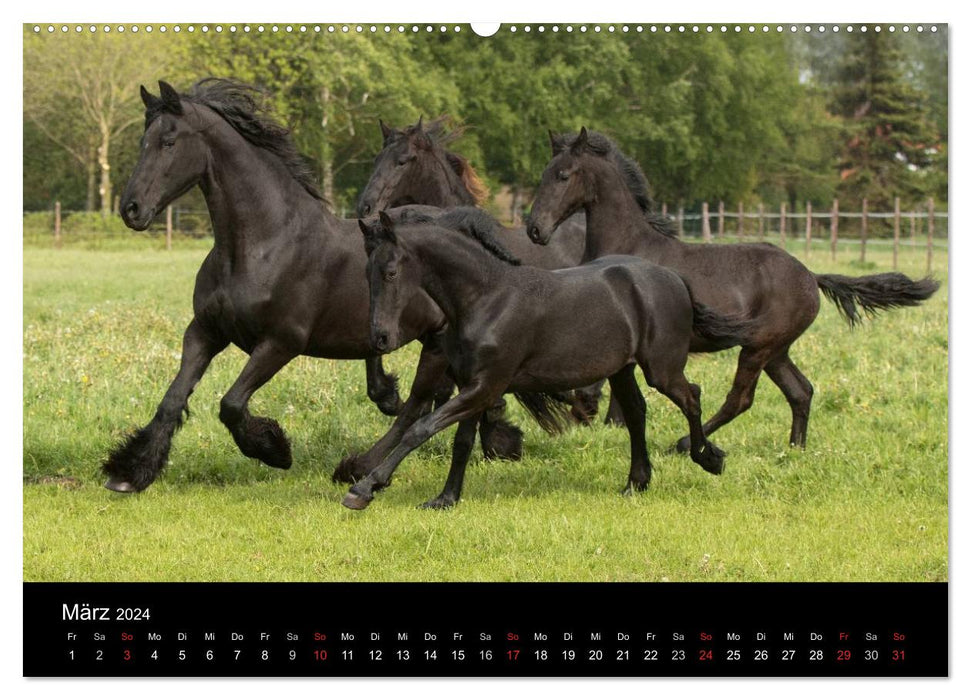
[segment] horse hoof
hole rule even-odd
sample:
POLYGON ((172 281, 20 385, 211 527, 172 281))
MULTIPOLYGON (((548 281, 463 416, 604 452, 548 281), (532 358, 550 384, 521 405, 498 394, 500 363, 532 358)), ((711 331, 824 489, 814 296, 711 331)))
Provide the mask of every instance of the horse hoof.
POLYGON ((450 498, 439 496, 420 505, 419 508, 424 509, 428 509, 443 510, 451 508, 456 505, 456 501, 450 498))
POLYGON ((682 438, 674 445, 673 450, 675 452, 683 454, 690 451, 690 436, 686 436, 682 438))
POLYGON ((368 475, 368 469, 361 455, 350 455, 342 459, 332 475, 332 481, 336 483, 344 483, 353 484, 368 475))
POLYGON ((645 491, 648 487, 648 482, 641 483, 629 482, 621 492, 621 495, 628 497, 633 497, 636 493, 645 491))
POLYGON ((362 510, 366 509, 373 498, 366 497, 353 492, 349 492, 342 501, 342 505, 353 510, 362 510))
POLYGON ((138 491, 130 482, 118 480, 110 479, 103 484, 106 489, 120 493, 134 493, 138 491))
POLYGON ((403 404, 397 393, 393 393, 389 398, 378 400, 376 404, 382 414, 387 416, 394 417, 399 414, 403 404))
POLYGON ((702 455, 700 465, 706 471, 714 475, 720 475, 724 469, 724 461, 725 453, 712 443, 709 443, 702 455))

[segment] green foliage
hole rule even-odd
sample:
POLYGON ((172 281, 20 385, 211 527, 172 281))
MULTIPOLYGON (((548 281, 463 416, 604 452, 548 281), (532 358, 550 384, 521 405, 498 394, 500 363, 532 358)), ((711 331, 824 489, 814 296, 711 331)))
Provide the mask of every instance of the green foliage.
POLYGON ((857 202, 866 197, 874 208, 891 209, 896 195, 906 203, 921 201, 931 193, 925 174, 937 168, 935 152, 939 142, 930 122, 926 96, 903 76, 903 59, 898 40, 889 34, 871 32, 854 34, 847 37, 838 72, 838 83, 832 91, 833 111, 844 119, 840 193, 857 202))
MULTIPOLYGON (((363 514, 339 506, 347 486, 331 484, 330 473, 343 455, 369 447, 391 424, 366 398, 362 363, 298 357, 253 397, 252 412, 277 418, 293 440, 294 467, 275 471, 242 456, 218 418, 219 400, 243 367, 245 356, 233 347, 217 357, 191 398, 191 416, 176 435, 167 471, 148 491, 132 497, 103 490, 99 463, 125 432, 147 423, 178 368, 182 332, 191 315, 191 287, 207 247, 148 250, 129 247, 126 251, 24 249, 23 577, 27 581, 150 580, 313 580, 828 581, 940 581, 948 578, 948 311, 946 259, 934 259, 941 290, 923 307, 889 312, 853 331, 847 328, 832 305, 825 302, 815 323, 793 347, 792 356, 816 387, 807 451, 788 449, 789 408, 778 390, 764 377, 751 410, 717 433, 715 440, 728 454, 725 474, 715 478, 667 448, 684 432, 684 418, 666 399, 647 389, 649 443, 656 473, 649 491, 630 498, 618 494, 627 473, 629 446, 627 432, 598 425, 551 438, 531 423, 512 401, 511 417, 526 430, 523 462, 484 462, 476 449, 462 502, 449 513, 421 511, 414 506, 438 493, 448 469, 452 430, 441 434, 407 458, 388 487, 363 514)), ((709 417, 731 385, 738 351, 691 357, 687 375, 702 386, 702 408, 709 417)), ((405 389, 411 384, 418 353, 415 343, 385 358, 405 389)), ((813 270, 856 275, 852 251, 842 251, 837 265, 823 249, 806 261, 813 270)), ((923 251, 902 254, 901 269, 911 276, 923 275, 923 251)), ((889 254, 872 250, 873 271, 889 270, 889 254)))
POLYGON ((377 119, 400 126, 447 112, 468 129, 457 147, 488 182, 529 194, 550 156, 546 130, 575 131, 582 125, 608 133, 645 168, 657 200, 692 208, 697 202, 780 201, 828 205, 840 185, 840 171, 855 173, 840 189, 853 199, 870 189, 871 208, 895 193, 910 201, 933 195, 940 203, 947 199, 947 32, 917 34, 692 32, 582 32, 576 24, 573 32, 503 31, 488 39, 462 32, 257 32, 77 35, 24 32, 24 207, 45 207, 58 198, 68 208, 95 207, 101 170, 95 152, 106 136, 93 114, 110 117, 110 189, 119 192, 136 159, 142 110, 136 86, 141 82, 155 92, 158 78, 184 90, 204 76, 231 77, 264 88, 268 105, 290 128, 298 146, 316 168, 325 194, 338 212, 350 212, 381 145, 377 119), (103 84, 114 85, 113 100, 96 99, 103 84), (913 174, 895 160, 899 152, 919 169, 913 174), (871 107, 863 120, 853 115, 868 100, 871 107), (889 123, 893 138, 874 136, 889 123))

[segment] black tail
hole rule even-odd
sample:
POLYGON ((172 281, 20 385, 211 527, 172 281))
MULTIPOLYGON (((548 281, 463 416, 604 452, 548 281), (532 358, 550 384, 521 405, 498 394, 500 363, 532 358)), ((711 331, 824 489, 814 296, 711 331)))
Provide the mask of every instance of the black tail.
POLYGON ((570 405, 563 402, 556 394, 532 392, 517 392, 513 394, 517 400, 546 432, 554 435, 564 432, 566 428, 571 422, 570 405))
POLYGON ((870 318, 880 311, 899 307, 916 306, 934 294, 939 287, 939 282, 930 278, 915 281, 900 273, 890 272, 860 277, 850 277, 834 274, 825 274, 815 275, 818 284, 824 295, 834 303, 841 314, 852 327, 864 319, 859 312, 870 318))
POLYGON ((755 325, 753 321, 739 316, 722 314, 696 301, 692 301, 693 315, 693 329, 696 334, 712 343, 719 349, 725 349, 739 345, 745 345, 750 339, 752 330, 755 325))

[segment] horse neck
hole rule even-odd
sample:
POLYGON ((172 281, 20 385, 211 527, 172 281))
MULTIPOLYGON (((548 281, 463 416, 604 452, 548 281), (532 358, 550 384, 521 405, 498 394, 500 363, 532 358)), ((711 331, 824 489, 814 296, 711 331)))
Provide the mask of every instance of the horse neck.
POLYGON ((209 163, 200 183, 212 221, 216 248, 237 257, 245 254, 247 246, 294 235, 296 226, 309 221, 324 222, 327 229, 334 230, 338 222, 321 201, 310 195, 288 170, 279 157, 248 142, 227 124, 206 133, 210 154, 209 163))
POLYGON ((424 173, 422 178, 426 183, 424 201, 418 203, 446 208, 447 207, 474 205, 475 201, 474 197, 460 177, 454 171, 448 162, 445 152, 436 150, 423 164, 424 173))
POLYGON ((678 242, 658 232, 648 223, 642 210, 619 173, 609 167, 600 167, 595 175, 594 196, 585 206, 587 232, 584 259, 586 261, 613 254, 635 255, 644 248, 645 243, 665 248, 678 242))
POLYGON ((422 287, 441 309, 450 322, 454 324, 461 319, 465 310, 490 291, 504 287, 495 281, 515 268, 496 258, 477 243, 455 232, 444 233, 439 230, 417 232, 408 239, 413 252, 421 262, 422 287))

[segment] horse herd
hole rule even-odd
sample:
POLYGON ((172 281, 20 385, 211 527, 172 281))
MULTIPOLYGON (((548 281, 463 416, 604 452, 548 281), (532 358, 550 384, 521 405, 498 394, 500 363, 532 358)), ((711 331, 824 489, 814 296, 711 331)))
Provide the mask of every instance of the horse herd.
POLYGON ((936 292, 938 282, 885 273, 853 278, 813 273, 784 251, 769 244, 695 245, 678 240, 667 219, 655 212, 642 169, 605 136, 582 129, 579 134, 550 135, 552 157, 541 178, 526 228, 506 229, 479 208, 486 192, 467 160, 446 150, 452 136, 442 119, 397 130, 380 123, 383 141, 373 175, 359 198, 358 219, 342 220, 331 213, 287 131, 259 108, 254 89, 234 81, 209 78, 181 94, 161 80, 159 97, 140 89, 146 111, 140 156, 120 201, 125 224, 144 231, 159 211, 198 184, 211 218, 215 242, 198 272, 193 298, 194 316, 184 334, 180 368, 150 422, 113 449, 103 466, 107 488, 121 492, 143 491, 161 474, 193 389, 215 356, 232 343, 249 355, 242 372, 221 400, 219 416, 244 454, 277 468, 291 467, 290 441, 275 419, 250 414, 249 398, 297 355, 365 360, 368 397, 394 420, 388 432, 365 453, 344 458, 332 478, 352 484, 343 505, 364 509, 409 452, 456 422, 451 467, 442 493, 423 505, 441 509, 456 504, 477 431, 487 457, 519 458, 523 433, 503 418, 504 394, 511 392, 547 431, 557 432, 569 421, 588 423, 596 413, 602 383, 610 381, 609 420, 627 425, 632 461, 625 491, 643 490, 652 478, 645 433, 645 403, 633 372, 639 365, 647 382, 683 412, 689 429, 677 445, 709 473, 721 473, 725 455, 707 438, 750 406, 762 371, 780 388, 793 412, 789 443, 805 446, 813 387, 789 356, 789 347, 816 319, 821 290, 852 325, 879 310, 918 304, 936 292), (735 381, 722 407, 702 425, 699 387, 683 374, 689 352, 712 352, 740 345, 735 381), (381 355, 416 340, 423 344, 409 397, 401 401, 395 377, 383 371, 381 355))

